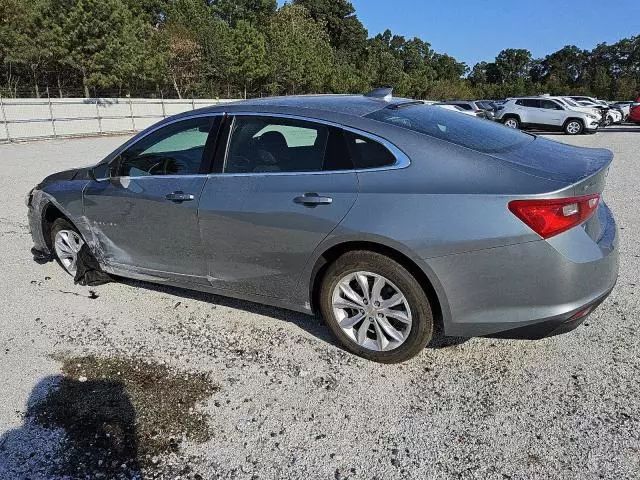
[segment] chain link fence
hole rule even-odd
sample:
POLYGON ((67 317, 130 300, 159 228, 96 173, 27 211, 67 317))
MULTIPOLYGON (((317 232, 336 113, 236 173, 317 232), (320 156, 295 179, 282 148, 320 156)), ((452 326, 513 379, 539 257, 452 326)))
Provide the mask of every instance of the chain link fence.
POLYGON ((18 98, 0 98, 0 142, 7 142, 39 139, 138 132, 168 116, 203 107, 236 101, 232 99, 156 99, 134 98, 50 98, 40 99, 18 98))

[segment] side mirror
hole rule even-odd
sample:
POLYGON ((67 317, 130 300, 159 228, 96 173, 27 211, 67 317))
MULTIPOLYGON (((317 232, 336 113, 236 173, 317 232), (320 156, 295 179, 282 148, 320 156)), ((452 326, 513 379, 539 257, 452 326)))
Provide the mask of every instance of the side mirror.
POLYGON ((110 177, 110 165, 103 163, 97 165, 93 167, 88 170, 88 177, 93 181, 100 182, 110 177))

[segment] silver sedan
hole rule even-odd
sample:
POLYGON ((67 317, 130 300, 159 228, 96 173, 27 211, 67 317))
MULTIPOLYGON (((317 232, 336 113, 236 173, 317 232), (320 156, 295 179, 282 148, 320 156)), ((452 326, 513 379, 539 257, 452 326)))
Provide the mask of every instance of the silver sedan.
POLYGON ((26 198, 36 254, 53 256, 80 283, 97 272, 221 294, 310 313, 319 312, 348 351, 379 362, 407 361, 438 336, 493 336, 534 339, 574 329, 609 294, 617 279, 617 239, 614 218, 602 199, 612 152, 572 147, 412 100, 393 98, 388 91, 368 95, 286 97, 251 100, 193 111, 166 119, 140 133, 92 167, 62 172, 47 177, 26 198))

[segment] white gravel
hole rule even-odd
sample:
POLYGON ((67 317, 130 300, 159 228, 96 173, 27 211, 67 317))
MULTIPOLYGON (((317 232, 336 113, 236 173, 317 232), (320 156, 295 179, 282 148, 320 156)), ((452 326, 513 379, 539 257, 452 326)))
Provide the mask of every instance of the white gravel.
POLYGON ((615 291, 582 327, 568 334, 535 342, 477 339, 440 349, 430 349, 403 365, 383 366, 349 355, 335 345, 328 330, 314 317, 244 302, 135 282, 114 283, 94 288, 99 298, 89 299, 89 288, 76 286, 55 262, 39 265, 32 260, 24 199, 27 190, 49 173, 95 162, 126 139, 121 137, 48 141, 0 146, 0 263, 3 267, 0 300, 0 479, 52 478, 45 467, 64 461, 59 447, 65 432, 44 429, 23 415, 61 366, 51 355, 117 355, 164 363, 178 371, 206 372, 220 388, 200 410, 208 413, 212 436, 205 444, 184 443, 178 452, 156 460, 157 468, 142 472, 143 478, 378 479, 410 478, 545 479, 640 479, 640 342, 638 338, 640 263, 639 165, 640 128, 624 127, 580 137, 552 136, 558 141, 611 148, 616 155, 605 195, 620 227, 620 277, 615 291))

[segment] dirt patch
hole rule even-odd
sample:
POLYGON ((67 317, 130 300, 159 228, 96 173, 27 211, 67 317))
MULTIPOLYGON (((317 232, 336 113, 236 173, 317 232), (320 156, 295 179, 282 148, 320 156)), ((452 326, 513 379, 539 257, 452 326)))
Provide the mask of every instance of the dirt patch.
POLYGON ((80 475, 101 473, 107 476, 120 476, 133 477, 144 468, 151 468, 159 462, 158 456, 178 451, 182 441, 204 442, 210 438, 207 416, 198 410, 198 405, 219 390, 206 375, 177 372, 165 366, 132 359, 89 357, 56 358, 63 363, 61 378, 57 387, 42 400, 33 405, 27 414, 44 427, 64 429, 68 440, 65 458, 61 468, 67 474, 80 475))

